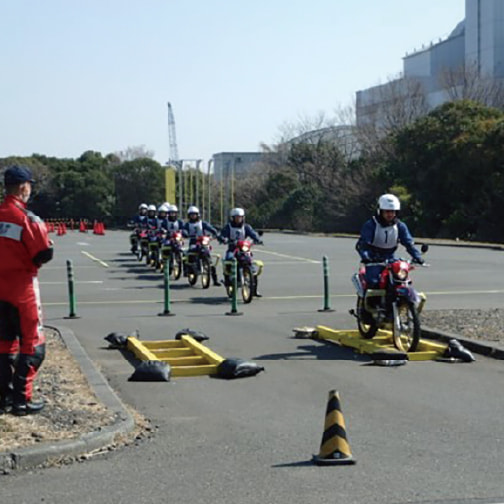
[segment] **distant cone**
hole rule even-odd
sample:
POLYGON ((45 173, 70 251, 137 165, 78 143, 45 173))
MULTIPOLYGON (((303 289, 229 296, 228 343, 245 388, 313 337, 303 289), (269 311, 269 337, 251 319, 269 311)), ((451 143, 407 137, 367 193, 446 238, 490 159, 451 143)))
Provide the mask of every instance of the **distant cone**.
POLYGON ((341 411, 339 395, 337 391, 331 390, 329 395, 326 413, 324 431, 319 454, 313 457, 313 462, 318 465, 344 465, 355 464, 356 462, 352 457, 351 451, 347 439, 344 419, 341 411))
POLYGON ((86 232, 86 227, 84 221, 81 220, 79 226, 79 232, 83 232, 82 233, 86 232))

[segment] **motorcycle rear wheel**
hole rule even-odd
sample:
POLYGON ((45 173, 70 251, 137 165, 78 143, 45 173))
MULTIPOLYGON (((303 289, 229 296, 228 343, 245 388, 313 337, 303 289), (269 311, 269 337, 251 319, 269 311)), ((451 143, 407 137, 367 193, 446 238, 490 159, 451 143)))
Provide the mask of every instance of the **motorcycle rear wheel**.
POLYGON ((251 302, 253 297, 254 289, 254 277, 251 270, 248 266, 244 266, 242 273, 242 284, 241 288, 242 292, 242 298, 244 303, 247 304, 251 302))
POLYGON ((393 329, 393 336, 394 344, 398 350, 405 352, 415 352, 417 349, 421 333, 419 317, 416 308, 412 302, 405 302, 398 305, 394 302, 393 309, 394 318, 393 329))
POLYGON ((366 339, 371 339, 376 335, 378 328, 376 321, 369 316, 369 323, 364 323, 363 321, 364 303, 364 299, 358 296, 357 301, 357 308, 356 306, 358 330, 361 336, 366 339))

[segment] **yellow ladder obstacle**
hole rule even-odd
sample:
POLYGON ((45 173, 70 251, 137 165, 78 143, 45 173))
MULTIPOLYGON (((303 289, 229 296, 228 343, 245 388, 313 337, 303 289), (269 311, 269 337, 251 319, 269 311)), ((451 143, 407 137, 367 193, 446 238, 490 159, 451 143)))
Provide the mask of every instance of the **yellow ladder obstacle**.
POLYGON ((169 364, 171 368, 171 375, 175 377, 180 377, 210 375, 216 374, 219 364, 224 361, 224 358, 215 353, 188 335, 182 335, 180 340, 141 341, 135 337, 129 336, 127 342, 127 347, 139 360, 158 360, 169 364))
MULTIPOLYGON (((338 342, 342 345, 356 349, 360 353, 370 354, 381 351, 402 353, 394 347, 391 331, 379 330, 376 335, 371 339, 363 339, 358 330, 338 330, 323 326, 316 326, 316 339, 329 340, 338 342)), ((448 345, 424 339, 420 339, 416 352, 407 352, 409 361, 416 361, 435 360, 443 356, 447 349, 448 345)))

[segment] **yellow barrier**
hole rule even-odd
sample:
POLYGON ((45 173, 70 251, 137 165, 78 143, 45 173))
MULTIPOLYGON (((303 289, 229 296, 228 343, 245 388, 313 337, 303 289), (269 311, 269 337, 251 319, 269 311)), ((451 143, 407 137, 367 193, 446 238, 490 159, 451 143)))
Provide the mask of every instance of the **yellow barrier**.
POLYGON ((187 376, 193 376, 212 375, 217 373, 218 365, 225 359, 209 349, 188 335, 182 335, 181 340, 171 340, 141 341, 134 337, 129 337, 127 345, 128 350, 132 351, 137 358, 141 360, 158 360, 169 364, 171 368, 171 375, 176 377, 187 376))
MULTIPOLYGON (((389 331, 378 331, 377 335, 371 339, 363 339, 358 330, 337 330, 322 326, 316 326, 317 339, 337 341, 342 345, 356 349, 360 353, 370 354, 381 351, 402 353, 397 350, 393 344, 392 333, 389 331)), ((447 348, 447 345, 424 339, 420 339, 416 352, 408 352, 408 358, 412 361, 435 360, 443 356, 447 348)))

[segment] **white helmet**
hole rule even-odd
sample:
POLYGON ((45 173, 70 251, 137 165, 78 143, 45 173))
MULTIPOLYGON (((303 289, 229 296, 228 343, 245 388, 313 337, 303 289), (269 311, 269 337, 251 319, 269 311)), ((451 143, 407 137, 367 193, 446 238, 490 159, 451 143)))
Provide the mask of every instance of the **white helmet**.
POLYGON ((156 212, 156 206, 154 204, 150 204, 149 206, 148 204, 148 211, 152 211, 156 212))
POLYGON ((232 218, 236 216, 245 217, 245 212, 243 208, 233 208, 230 212, 230 217, 232 218))
POLYGON ((400 201, 395 195, 391 194, 384 194, 378 198, 378 210, 387 210, 400 211, 400 201))
POLYGON ((148 205, 144 203, 141 203, 138 208, 140 210, 144 209, 146 210, 148 209, 148 205))
POLYGON ((165 206, 170 207, 170 203, 167 201, 165 201, 164 204, 165 206))
POLYGON ((169 206, 165 204, 163 204, 159 206, 157 211, 160 212, 166 212, 166 214, 169 210, 169 206))
POLYGON ((178 207, 175 205, 171 205, 170 204, 168 212, 169 211, 170 212, 178 212, 178 207))
POLYGON ((199 208, 193 205, 188 208, 187 213, 189 215, 194 213, 199 215, 199 208))

